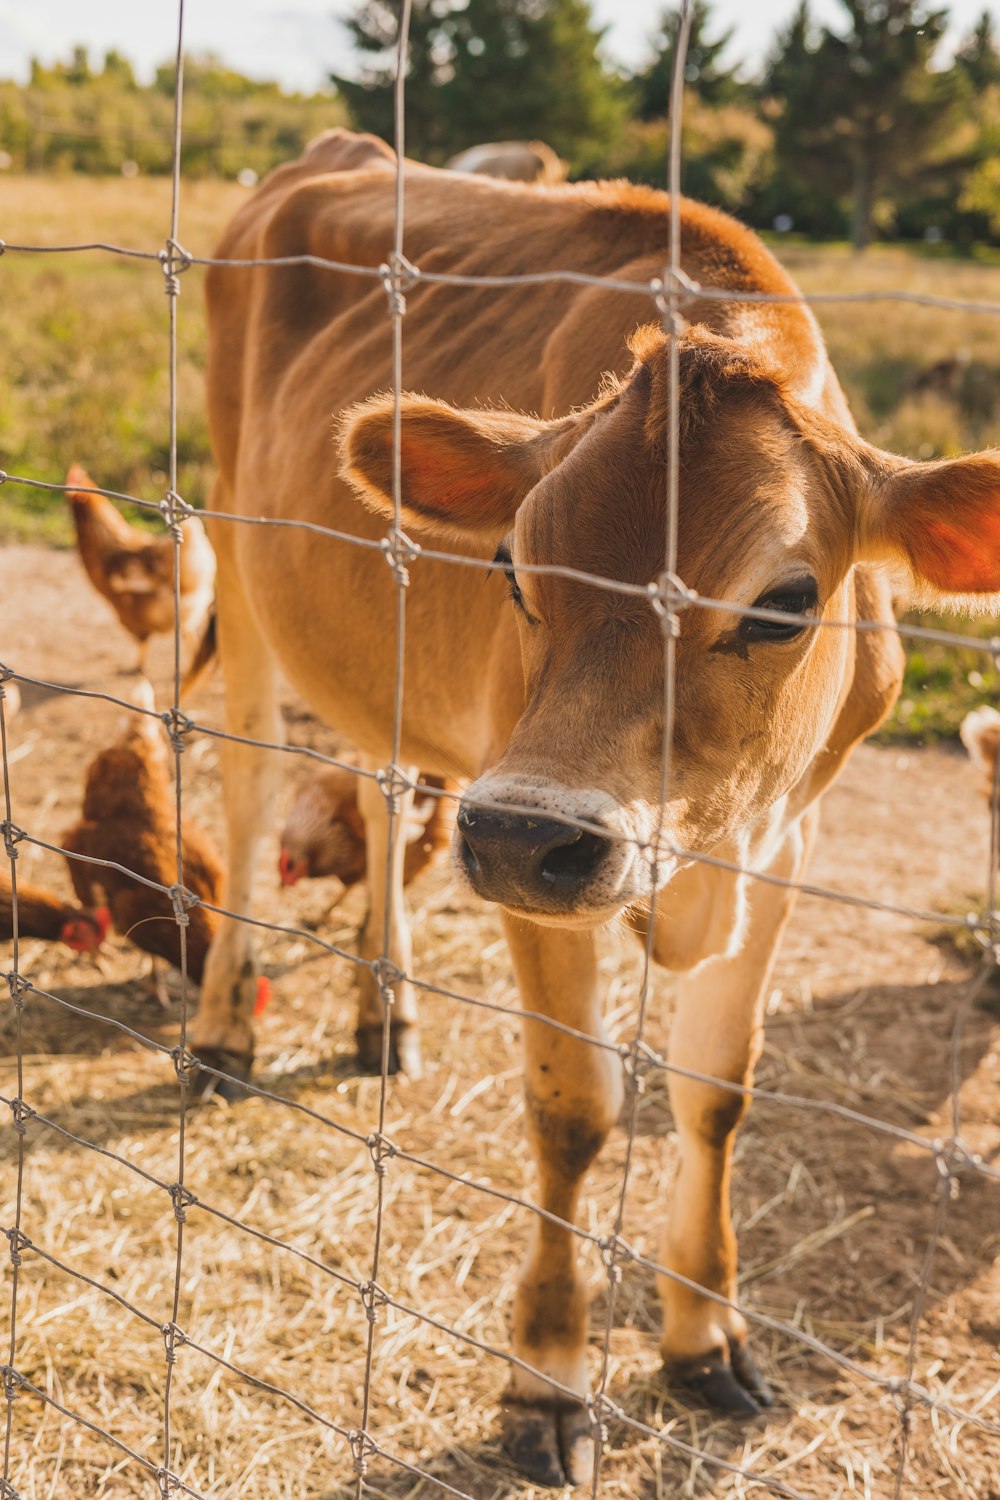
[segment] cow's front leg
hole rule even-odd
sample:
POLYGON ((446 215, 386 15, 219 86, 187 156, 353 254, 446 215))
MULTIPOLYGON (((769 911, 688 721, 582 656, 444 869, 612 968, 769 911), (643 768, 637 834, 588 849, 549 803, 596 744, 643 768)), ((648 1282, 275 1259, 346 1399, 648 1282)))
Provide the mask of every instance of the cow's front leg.
MULTIPOLYGON (((374 963, 387 958, 389 968, 380 974, 364 969, 359 974, 359 1005, 357 1043, 360 1065, 368 1071, 379 1072, 382 1065, 386 994, 392 993, 388 1063, 390 1072, 402 1071, 415 1078, 421 1073, 417 1007, 411 984, 393 974, 392 969, 409 974, 412 958, 411 937, 403 893, 406 834, 412 814, 413 791, 398 792, 390 859, 390 810, 385 792, 372 776, 359 777, 358 804, 365 821, 369 909, 359 942, 360 956, 374 963), (390 917, 386 928, 386 890, 391 890, 390 917)), ((412 766, 405 771, 411 783, 417 779, 418 770, 412 766)), ((365 769, 375 769, 375 762, 365 761, 365 769)))
MULTIPOLYGON (((587 1391, 588 1298, 577 1264, 577 1236, 568 1227, 534 1215, 531 1245, 515 1298, 513 1353, 539 1372, 536 1376, 514 1365, 504 1401, 504 1445, 522 1473, 539 1484, 581 1483, 592 1472, 593 1450, 589 1418, 582 1403, 553 1388, 545 1376, 582 1395, 587 1391)), ((539 1206, 567 1223, 575 1223, 582 1179, 619 1114, 623 1093, 621 1066, 617 1052, 567 1035, 540 1021, 524 1019, 528 1135, 537 1162, 539 1206)), ((504 923, 524 1009, 547 1016, 605 1043, 607 1039, 599 1008, 594 934, 543 927, 506 915, 504 923)))
MULTIPOLYGON (((191 1027, 190 1043, 195 1053, 210 1066, 242 1080, 250 1075, 254 1049, 252 1016, 257 990, 257 970, 253 928, 247 922, 225 918, 207 954, 198 1012, 191 1027)), ((217 619, 220 659, 225 682, 226 728, 232 735, 279 744, 284 740, 273 661, 249 607, 234 568, 222 549, 219 556, 217 619)), ((250 915, 260 839, 273 831, 278 772, 277 753, 222 739, 220 746, 227 839, 227 871, 222 904, 242 917, 250 915)), ((241 1091, 206 1074, 205 1092, 216 1090, 226 1097, 236 1097, 241 1091)))
MULTIPOLYGON (((668 1370, 711 1405, 733 1415, 752 1416, 771 1403, 771 1395, 747 1348, 747 1325, 740 1311, 696 1289, 701 1287, 734 1305, 737 1297, 737 1245, 730 1214, 731 1166, 736 1129, 750 1105, 745 1093, 671 1073, 668 1086, 680 1146, 680 1163, 661 1255, 662 1265, 695 1286, 664 1274, 658 1281, 664 1311, 663 1356, 668 1370)), ((775 952, 795 897, 795 891, 755 881, 751 887, 746 938, 737 954, 710 959, 680 981, 668 1057, 672 1065, 741 1086, 750 1086, 762 1045, 764 1001, 775 952)), ((798 829, 792 831, 770 871, 786 878, 796 878, 804 860, 804 841, 798 829)))

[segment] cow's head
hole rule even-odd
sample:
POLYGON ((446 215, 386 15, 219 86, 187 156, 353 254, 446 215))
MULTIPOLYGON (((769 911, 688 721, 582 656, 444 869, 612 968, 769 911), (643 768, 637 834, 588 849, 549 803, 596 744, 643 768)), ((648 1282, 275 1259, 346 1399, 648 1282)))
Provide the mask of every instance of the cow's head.
MULTIPOLYGON (((460 410, 415 396, 402 400, 402 520, 409 529, 477 541, 507 577, 520 636, 526 707, 499 762, 469 788, 458 817, 456 859, 479 894, 542 920, 592 924, 645 897, 684 862, 676 852, 653 863, 648 849, 659 825, 675 849, 704 853, 751 825, 798 782, 828 739, 848 682, 855 647, 850 629, 813 627, 798 620, 851 621, 854 617, 853 566, 860 561, 902 563, 934 598, 1000 590, 1000 454, 919 465, 881 452, 794 399, 776 375, 728 340, 694 328, 680 340, 680 493, 677 573, 687 586, 719 606, 687 605, 677 616, 673 731, 667 801, 661 804, 665 695, 664 620, 654 591, 666 558, 669 350, 659 331, 646 330, 633 341, 637 361, 628 379, 577 414, 553 423, 505 411, 460 410), (626 594, 577 577, 528 571, 536 565, 554 565, 634 587, 626 594), (790 619, 743 618, 732 606, 758 606, 790 619)), ((370 506, 391 513, 392 400, 380 396, 348 413, 344 429, 345 472, 370 506)))

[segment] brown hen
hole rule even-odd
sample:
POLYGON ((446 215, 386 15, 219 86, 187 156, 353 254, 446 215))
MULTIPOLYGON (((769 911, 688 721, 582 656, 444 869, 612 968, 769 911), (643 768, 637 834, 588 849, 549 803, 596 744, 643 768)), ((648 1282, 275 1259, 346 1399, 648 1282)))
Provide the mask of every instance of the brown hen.
MULTIPOLYGON (((357 775, 339 767, 326 767, 305 782, 295 797, 282 830, 279 869, 282 884, 292 886, 300 879, 334 875, 347 887, 364 880, 367 872, 365 825, 357 800, 357 775)), ((408 883, 450 845, 454 816, 453 799, 418 795, 402 833, 405 838, 404 883, 408 883)), ((428 785, 443 790, 450 785, 442 779, 428 776, 420 778, 428 785)))
MULTIPOLYGON (((96 756, 87 770, 82 820, 63 835, 62 844, 67 852, 121 865, 141 877, 169 888, 177 883, 175 796, 168 772, 168 753, 157 721, 149 716, 132 716, 120 738, 96 756)), ((115 869, 68 858, 71 879, 78 897, 87 904, 102 900, 109 908, 114 929, 145 951, 180 967, 180 935, 170 897, 115 869)), ((183 885, 201 899, 217 906, 222 898, 224 866, 211 838, 190 819, 182 819, 183 885)), ((187 929, 187 969, 194 982, 201 983, 206 953, 221 920, 215 913, 197 905, 190 909, 187 929)), ((152 690, 146 682, 136 696, 142 707, 152 708, 152 690)))
MULTIPOLYGON (((71 503, 80 557, 93 586, 110 603, 122 624, 139 642, 138 670, 144 674, 148 639, 152 634, 170 632, 174 625, 174 542, 170 536, 150 536, 127 523, 107 497, 95 492, 94 482, 79 465, 72 465, 67 474, 67 495, 71 503)), ((188 641, 201 635, 213 605, 216 559, 201 521, 193 516, 182 524, 184 539, 180 549, 179 587, 181 633, 188 641)))
MULTIPOLYGON (((66 902, 45 889, 18 879, 17 887, 18 934, 22 938, 37 938, 52 941, 60 940, 76 952, 94 951, 99 948, 107 932, 109 916, 106 910, 85 910, 66 902)), ((0 871, 0 941, 7 942, 13 939, 13 906, 12 883, 9 874, 0 871)))

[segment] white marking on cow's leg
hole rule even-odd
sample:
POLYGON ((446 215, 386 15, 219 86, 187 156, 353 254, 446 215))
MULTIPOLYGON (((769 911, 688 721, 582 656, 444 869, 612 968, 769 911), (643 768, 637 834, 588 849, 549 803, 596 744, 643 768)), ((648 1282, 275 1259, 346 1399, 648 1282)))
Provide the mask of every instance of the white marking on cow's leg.
MULTIPOLYGON (((404 973, 410 972, 412 953, 410 930, 403 892, 403 873, 407 845, 406 832, 412 817, 413 791, 398 794, 398 811, 395 821, 391 871, 388 867, 389 829, 389 807, 380 785, 371 777, 359 777, 358 804, 365 821, 369 910, 359 943, 360 956, 373 961, 387 955, 389 962, 404 973), (391 881, 392 895, 389 933, 385 933, 386 882, 391 881)), ((400 1068, 412 1077, 420 1076, 420 1060, 417 1007, 411 984, 403 981, 392 982, 391 976, 384 976, 385 986, 392 994, 390 1070, 400 1068)), ((383 991, 373 974, 363 971, 359 975, 359 1010, 357 1032, 359 1057, 364 1067, 377 1071, 381 1068, 384 1016, 383 991)), ((411 782, 418 780, 418 767, 407 767, 405 773, 411 782)), ((365 769, 376 769, 375 761, 365 760, 365 769)))
MULTIPOLYGON (((669 1050, 671 1064, 742 1085, 750 1085, 762 1045, 764 1001, 773 961, 783 929, 794 904, 796 891, 751 881, 746 937, 739 953, 708 960, 680 980, 669 1050)), ((731 1163, 736 1130, 750 1103, 742 1093, 669 1074, 670 1098, 680 1142, 680 1165, 661 1254, 662 1265, 734 1303, 737 1291, 737 1245, 730 1214, 731 1163)), ((731 1351, 746 1343, 746 1322, 741 1314, 663 1275, 658 1285, 664 1310, 663 1357, 668 1365, 687 1365, 714 1358, 729 1362, 731 1351)), ((768 872, 795 880, 803 867, 809 828, 791 828, 768 872)))
MULTIPOLYGON (((220 555, 218 575, 218 645, 225 686, 227 732, 281 744, 283 737, 274 663, 253 617, 234 569, 220 555)), ((279 754, 222 740, 220 744, 227 837, 227 874, 222 905, 238 914, 250 914, 260 839, 274 830, 279 754)), ((208 1051, 228 1053, 249 1061, 254 1049, 251 1018, 256 994, 256 970, 253 929, 245 923, 224 918, 206 960, 199 1011, 192 1025, 191 1044, 202 1056, 208 1051)))
MULTIPOLYGON (((623 1094, 622 1066, 616 1052, 567 1035, 539 1021, 524 1020, 525 1086, 529 1137, 538 1167, 538 1205, 567 1222, 575 1222, 582 1180, 620 1112, 623 1094)), ((569 1229, 535 1217, 529 1252, 515 1298, 513 1341, 515 1355, 581 1394, 587 1390, 586 1351, 589 1300, 577 1266, 578 1239, 569 1229)), ((543 928, 505 913, 504 923, 523 1006, 606 1042, 600 1007, 595 938, 593 931, 543 928)), ((587 1459, 580 1453, 582 1429, 567 1433, 567 1414, 552 1407, 563 1400, 544 1379, 514 1367, 507 1392, 506 1442, 516 1461, 531 1468, 531 1459, 520 1448, 542 1449, 569 1477, 582 1478, 587 1459)))

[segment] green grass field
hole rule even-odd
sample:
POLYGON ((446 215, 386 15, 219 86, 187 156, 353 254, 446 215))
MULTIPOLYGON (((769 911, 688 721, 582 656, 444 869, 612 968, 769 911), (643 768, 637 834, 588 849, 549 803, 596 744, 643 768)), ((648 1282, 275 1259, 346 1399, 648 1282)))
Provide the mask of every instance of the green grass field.
MULTIPOLYGON (((168 459, 167 299, 159 266, 95 251, 71 255, 29 255, 10 250, 0 260, 0 335, 5 377, 0 387, 0 464, 8 473, 59 484, 71 461, 82 462, 102 485, 146 498, 162 498, 168 459)), ((864 437, 916 459, 947 456, 1000 443, 1000 356, 996 355, 997 315, 881 302, 817 304, 816 311, 864 437)), ((156 252, 164 244, 170 220, 169 184, 165 179, 15 178, 5 178, 0 234, 8 243, 52 245, 100 240, 156 252)), ((995 256, 961 259, 892 247, 875 247, 860 258, 845 247, 780 243, 774 247, 807 293, 905 292, 1000 304, 1000 269, 995 256)), ((907 685, 886 736, 930 740, 953 734, 967 708, 999 697, 1000 676, 990 655, 976 649, 923 646, 911 651, 907 685)), ((205 501, 211 472, 202 390, 205 339, 200 270, 184 272, 178 310, 178 488, 193 504, 205 501)), ((0 538, 70 544, 71 531, 61 496, 8 484, 0 501, 0 538)), ((193 254, 211 254, 221 228, 247 195, 234 183, 198 181, 183 186, 180 210, 180 241, 193 254)), ((993 636, 995 620, 959 621, 933 621, 978 637, 993 636)))

